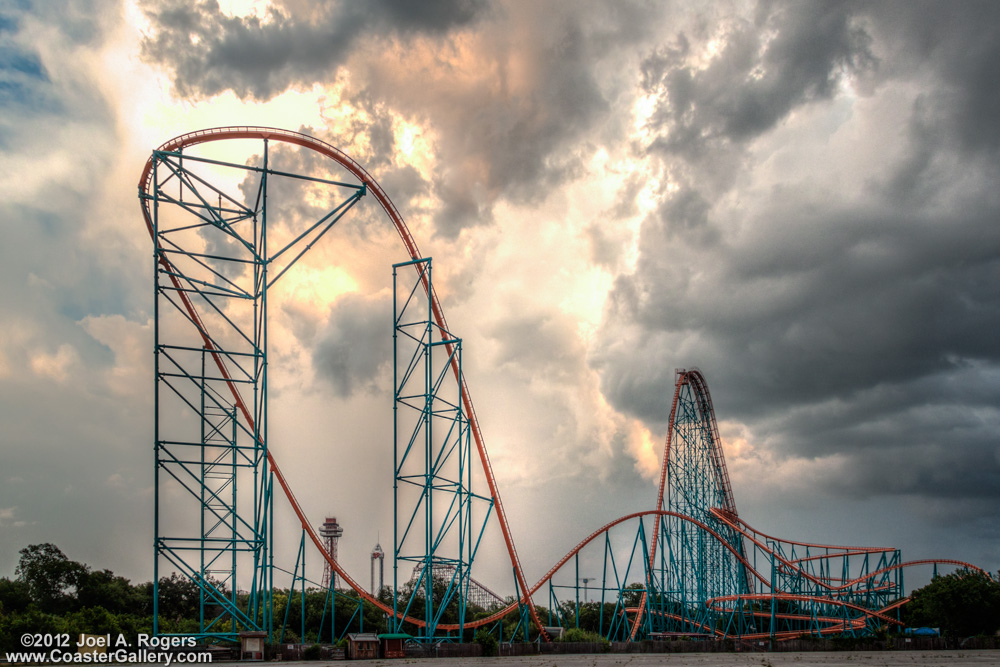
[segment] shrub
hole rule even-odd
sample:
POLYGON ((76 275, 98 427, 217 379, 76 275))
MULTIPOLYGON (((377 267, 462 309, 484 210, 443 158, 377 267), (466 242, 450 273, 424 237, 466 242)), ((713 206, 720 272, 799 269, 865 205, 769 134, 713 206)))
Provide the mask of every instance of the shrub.
POLYGON ((601 635, 595 632, 578 628, 571 628, 566 630, 558 641, 565 642, 581 642, 601 644, 604 651, 610 650, 610 642, 601 635))
POLYGON ((490 632, 481 629, 476 632, 474 640, 479 644, 482 649, 482 655, 486 657, 496 656, 498 652, 498 641, 490 632))

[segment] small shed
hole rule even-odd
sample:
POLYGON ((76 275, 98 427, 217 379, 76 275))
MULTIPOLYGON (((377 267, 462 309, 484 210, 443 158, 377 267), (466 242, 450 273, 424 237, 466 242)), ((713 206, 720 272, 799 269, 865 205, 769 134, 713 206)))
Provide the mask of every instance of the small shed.
POLYGON ((264 650, 267 633, 263 631, 244 631, 239 634, 241 647, 240 658, 243 661, 262 661, 265 659, 264 650))
POLYGON ((411 639, 411 635, 404 633, 385 633, 378 635, 378 638, 381 649, 382 657, 387 659, 396 658, 405 658, 405 653, 404 644, 406 640, 411 639))
POLYGON ((347 658, 352 660, 359 659, 374 659, 378 658, 378 636, 374 633, 348 633, 347 658))

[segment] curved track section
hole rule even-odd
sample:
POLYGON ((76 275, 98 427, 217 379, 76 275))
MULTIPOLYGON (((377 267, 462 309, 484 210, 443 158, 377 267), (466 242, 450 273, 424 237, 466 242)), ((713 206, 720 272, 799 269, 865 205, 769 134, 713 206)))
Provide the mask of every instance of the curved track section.
MULTIPOLYGON (((416 260, 422 257, 401 215, 387 194, 378 183, 362 166, 336 147, 304 134, 275 128, 259 127, 219 127, 181 135, 161 145, 157 150, 163 152, 179 152, 189 147, 210 142, 237 139, 255 139, 288 143, 314 151, 338 163, 358 179, 376 199, 389 217, 398 233, 410 258, 416 260)), ((482 434, 466 381, 457 364, 452 364, 453 373, 462 386, 464 407, 468 416, 471 430, 516 579, 522 593, 528 590, 482 434)), ((174 282, 178 295, 219 371, 226 380, 237 408, 252 429, 254 419, 233 378, 222 355, 218 353, 212 340, 191 300, 178 281, 166 256, 160 254, 160 263, 174 282)), ((321 540, 281 472, 271 451, 267 451, 268 462, 285 495, 313 543, 343 579, 366 600, 391 614, 392 610, 381 603, 350 577, 326 551, 321 540)), ((149 202, 154 198, 151 190, 154 168, 152 156, 146 163, 138 184, 143 214, 151 238, 157 243, 149 202)), ((430 297, 433 316, 442 330, 449 330, 437 295, 425 280, 424 287, 430 297)), ((527 592, 522 598, 540 632, 546 634, 527 592)), ((405 619, 421 627, 424 623, 420 619, 405 619)), ((450 355, 452 345, 444 343, 450 355)), ((440 629, 455 629, 441 624, 440 629)))
POLYGON ((968 562, 951 559, 925 559, 896 563, 868 573, 864 576, 845 580, 829 576, 821 578, 810 574, 806 566, 812 562, 827 560, 834 558, 847 558, 885 553, 893 550, 887 547, 873 547, 841 546, 784 540, 757 531, 744 522, 716 508, 712 508, 712 513, 736 530, 757 547, 768 550, 779 564, 780 569, 787 572, 795 572, 804 579, 831 591, 840 591, 895 570, 922 565, 949 565, 978 572, 990 576, 986 570, 968 562), (779 544, 802 547, 823 552, 819 554, 797 558, 792 560, 786 558, 768 544, 779 544))

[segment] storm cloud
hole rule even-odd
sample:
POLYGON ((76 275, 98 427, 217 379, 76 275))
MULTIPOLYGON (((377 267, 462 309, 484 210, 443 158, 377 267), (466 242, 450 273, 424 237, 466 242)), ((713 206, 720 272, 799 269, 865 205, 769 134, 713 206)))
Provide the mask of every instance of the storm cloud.
POLYGON ((940 6, 819 4, 762 5, 754 25, 740 22, 728 42, 700 66, 692 66, 684 35, 643 61, 644 88, 656 96, 647 151, 679 183, 642 222, 636 271, 618 277, 608 299, 600 341, 591 354, 611 403, 646 420, 663 419, 662 404, 650 398, 668 385, 678 358, 709 373, 719 405, 782 456, 805 458, 843 457, 842 474, 820 481, 839 494, 997 497, 1000 492, 997 447, 996 329, 1000 326, 1000 238, 995 159, 983 159, 997 121, 986 121, 994 102, 980 78, 1000 65, 994 48, 995 22, 977 16, 986 6, 970 6, 967 16, 936 22, 940 6), (854 114, 809 129, 825 143, 824 163, 808 172, 781 166, 803 117, 854 99, 854 114), (883 158, 869 162, 859 160, 851 124, 870 122, 883 158), (890 102, 896 112, 870 121, 863 114, 890 102), (972 50, 953 48, 958 23, 972 50), (984 143, 972 145, 966 131, 975 125, 984 143), (897 60, 902 52, 919 59, 919 65, 897 60), (856 180, 861 189, 830 187, 856 180))
POLYGON ((410 3, 388 0, 360 4, 345 2, 314 4, 295 2, 278 2, 270 6, 264 16, 237 17, 224 14, 215 0, 192 3, 181 0, 146 3, 145 9, 153 24, 155 35, 144 44, 144 56, 150 60, 167 65, 174 72, 173 83, 182 95, 210 95, 231 89, 242 97, 266 98, 281 92, 289 86, 313 81, 329 75, 346 60, 358 40, 372 34, 389 34, 405 39, 420 33, 437 34, 472 22, 485 5, 475 0, 437 0, 424 4, 418 12, 410 3))
POLYGON ((437 137, 433 189, 440 203, 434 213, 436 234, 453 239, 463 228, 491 223, 494 204, 500 199, 535 202, 562 183, 581 174, 583 158, 596 147, 587 145, 589 134, 610 124, 611 99, 621 92, 621 81, 600 76, 593 65, 613 71, 624 56, 623 49, 643 40, 649 29, 635 3, 587 3, 550 9, 515 3, 493 6, 471 3, 430 5, 418 12, 369 4, 327 3, 320 9, 295 3, 272 6, 267 17, 226 17, 215 4, 159 3, 145 8, 155 30, 143 45, 146 59, 171 71, 178 94, 196 99, 231 89, 236 95, 268 98, 288 88, 343 77, 344 96, 351 104, 377 112, 387 106, 411 121, 431 124, 437 137))

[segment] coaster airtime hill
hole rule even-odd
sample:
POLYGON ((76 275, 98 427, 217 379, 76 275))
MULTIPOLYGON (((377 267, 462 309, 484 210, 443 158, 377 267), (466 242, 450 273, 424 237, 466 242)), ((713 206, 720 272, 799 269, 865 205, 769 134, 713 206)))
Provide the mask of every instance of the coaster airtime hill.
MULTIPOLYGON (((525 578, 462 367, 462 342, 449 329, 433 286, 431 260, 422 256, 402 217, 384 190, 361 165, 333 146, 304 134, 274 128, 224 127, 183 134, 154 150, 139 180, 139 199, 155 254, 155 491, 154 632, 158 634, 159 577, 176 570, 200 588, 201 637, 236 640, 241 631, 259 631, 280 642, 274 611, 275 573, 289 572, 305 591, 305 548, 309 541, 352 594, 350 603, 378 607, 393 632, 411 632, 417 641, 466 641, 480 628, 496 633, 502 641, 549 640, 563 627, 579 622, 582 580, 584 607, 600 600, 595 628, 611 641, 631 641, 676 635, 772 641, 804 636, 863 635, 900 627, 904 567, 929 564, 981 569, 952 559, 903 562, 899 549, 799 543, 760 533, 740 518, 731 488, 708 386, 699 370, 677 370, 657 498, 651 509, 630 514, 593 531, 533 584, 525 578), (391 593, 365 590, 333 557, 290 487, 268 442, 268 299, 274 285, 367 195, 372 195, 399 233, 407 259, 393 266, 394 322, 394 482, 393 584, 391 593), (507 548, 516 596, 477 605, 485 589, 472 574, 478 551, 507 548), (301 525, 302 537, 294 571, 275 561, 276 507, 283 497, 281 512, 301 525), (217 159, 234 145, 253 156, 241 164, 217 159), (503 544, 485 545, 488 525, 498 523, 503 544), (580 560, 602 571, 580 579, 580 560), (302 224, 302 210, 318 215, 302 224)), ((329 587, 327 600, 331 606, 349 597, 329 587)))

